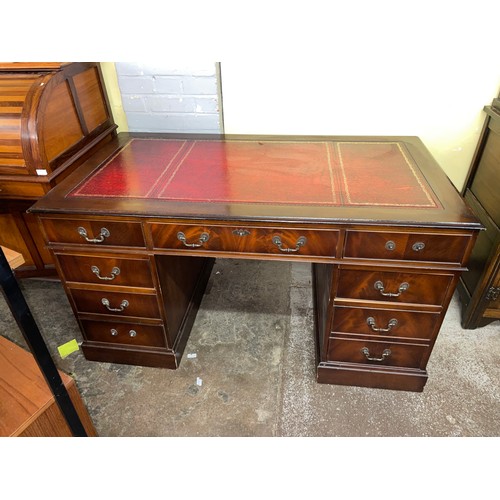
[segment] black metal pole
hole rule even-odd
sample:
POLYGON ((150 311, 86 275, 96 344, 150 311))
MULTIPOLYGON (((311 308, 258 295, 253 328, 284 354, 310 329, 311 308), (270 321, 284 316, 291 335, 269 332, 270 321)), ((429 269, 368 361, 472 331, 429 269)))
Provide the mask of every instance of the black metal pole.
POLYGON ((66 421, 73 435, 79 437, 86 437, 87 434, 67 391, 30 310, 24 296, 3 252, 0 246, 0 280, 3 292, 8 305, 32 353, 45 378, 66 421))

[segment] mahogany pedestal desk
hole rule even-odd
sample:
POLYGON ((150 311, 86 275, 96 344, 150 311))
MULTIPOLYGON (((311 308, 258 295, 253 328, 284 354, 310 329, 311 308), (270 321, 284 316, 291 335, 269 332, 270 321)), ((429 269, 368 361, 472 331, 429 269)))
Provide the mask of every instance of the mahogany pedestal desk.
POLYGON ((81 349, 89 360, 173 368, 178 366, 215 257, 312 262, 318 382, 403 390, 422 391, 427 379, 426 366, 446 311, 481 226, 418 137, 339 137, 151 135, 123 133, 101 149, 30 209, 38 217, 84 339, 81 349))

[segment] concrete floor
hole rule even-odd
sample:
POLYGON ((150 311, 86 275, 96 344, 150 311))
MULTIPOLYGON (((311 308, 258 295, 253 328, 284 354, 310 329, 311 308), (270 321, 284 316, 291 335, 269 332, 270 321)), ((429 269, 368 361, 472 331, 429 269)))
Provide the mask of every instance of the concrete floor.
MULTIPOLYGON (((429 379, 423 393, 416 393, 316 384, 315 376, 310 265, 280 262, 217 260, 179 369, 175 371, 86 361, 80 350, 61 360, 56 347, 74 338, 81 342, 81 336, 60 283, 40 280, 22 280, 21 286, 58 367, 73 375, 100 436, 322 436, 466 436, 487 437, 500 435, 500 321, 478 330, 463 330, 460 326, 459 300, 454 297, 428 365, 429 379)), ((22 345, 23 340, 4 301, 0 299, 0 334, 22 345)))

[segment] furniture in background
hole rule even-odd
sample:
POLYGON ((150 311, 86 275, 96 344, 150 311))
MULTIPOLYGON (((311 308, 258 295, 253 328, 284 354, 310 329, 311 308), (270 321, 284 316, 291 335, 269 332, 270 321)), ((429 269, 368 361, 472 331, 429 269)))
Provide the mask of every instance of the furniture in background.
POLYGON ((23 256, 12 250, 0 246, 0 285, 8 305, 32 353, 32 355, 0 335, 0 436, 26 436, 30 437, 41 436, 49 437, 62 436, 95 436, 96 432, 72 378, 57 370, 15 277, 12 270, 23 263, 23 256))
POLYGON ((209 136, 120 133, 30 209, 37 215, 83 337, 82 350, 88 360, 171 368, 178 366, 215 257, 312 262, 316 333, 318 382, 415 391, 422 391, 428 377, 426 366, 460 274, 464 269, 481 226, 418 137, 323 137, 209 136))
POLYGON ((108 141, 116 133, 99 65, 93 62, 77 63, 34 62, 30 63, 0 63, 0 244, 21 253, 26 263, 17 270, 17 277, 42 276, 57 276, 50 254, 45 248, 43 238, 34 217, 26 213, 27 209, 94 152, 97 146, 108 141))
MULTIPOLYGON (((40 369, 31 354, 7 339, 0 335, 0 436, 49 437, 69 437, 73 435, 40 369)), ((87 410, 83 403, 73 378, 60 371, 58 371, 63 383, 86 431, 87 436, 96 436, 97 434, 87 410)))
POLYGON ((500 99, 495 98, 490 106, 485 107, 486 118, 480 139, 478 143, 464 187, 462 194, 465 200, 486 229, 479 234, 476 244, 472 252, 467 271, 461 277, 458 288, 462 305, 462 326, 467 329, 474 329, 485 325, 491 322, 500 320, 500 99))

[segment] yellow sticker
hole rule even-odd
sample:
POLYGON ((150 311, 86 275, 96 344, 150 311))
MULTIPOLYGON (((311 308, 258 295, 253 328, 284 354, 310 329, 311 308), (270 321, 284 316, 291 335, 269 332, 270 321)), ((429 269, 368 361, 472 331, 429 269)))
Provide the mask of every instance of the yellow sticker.
POLYGON ((58 350, 60 355, 63 359, 72 353, 80 349, 76 340, 77 339, 74 339, 58 347, 58 350))

